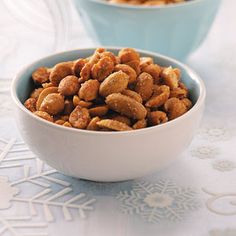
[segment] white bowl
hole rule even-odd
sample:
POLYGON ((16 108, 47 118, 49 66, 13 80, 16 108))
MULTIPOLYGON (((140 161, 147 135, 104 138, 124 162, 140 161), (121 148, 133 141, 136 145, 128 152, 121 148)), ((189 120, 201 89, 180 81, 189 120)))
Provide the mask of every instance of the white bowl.
MULTIPOLYGON (((198 126, 204 110, 205 94, 205 87, 202 81, 195 72, 185 65, 173 59, 154 53, 138 50, 142 56, 150 56, 154 58, 155 62, 163 66, 171 66, 180 68, 182 71, 182 79, 189 89, 194 105, 187 113, 176 119, 161 125, 134 131, 118 132, 104 132, 80 130, 61 126, 48 122, 34 115, 22 105, 32 89, 33 83, 31 80, 31 75, 34 70, 40 66, 48 66, 50 67, 59 62, 73 60, 79 57, 87 57, 93 53, 94 48, 82 49, 60 53, 42 59, 37 61, 23 69, 15 78, 12 84, 11 92, 15 105, 18 126, 23 138, 33 152, 41 159, 54 168, 68 175, 75 177, 96 181, 120 181, 138 178, 159 170, 177 158, 189 145, 198 126)), ((109 48, 107 49, 117 53, 119 49, 115 48, 109 48)))

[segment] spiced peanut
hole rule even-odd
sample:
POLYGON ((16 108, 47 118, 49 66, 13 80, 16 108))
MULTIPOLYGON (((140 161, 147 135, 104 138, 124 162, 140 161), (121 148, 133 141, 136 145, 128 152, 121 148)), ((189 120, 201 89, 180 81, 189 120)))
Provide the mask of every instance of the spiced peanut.
MULTIPOLYGON (((186 113, 193 105, 189 97, 189 90, 181 80, 181 72, 179 68, 165 67, 159 65, 150 57, 142 57, 135 49, 129 48, 120 49, 118 56, 102 47, 95 50, 94 54, 86 58, 79 58, 73 61, 58 63, 51 68, 45 67, 41 67, 35 70, 32 75, 32 79, 35 85, 28 98, 24 101, 24 106, 35 115, 43 119, 68 128, 85 129, 89 131, 128 131, 140 129, 161 124, 174 119, 186 113)), ((131 0, 137 2, 140 0, 131 0)))

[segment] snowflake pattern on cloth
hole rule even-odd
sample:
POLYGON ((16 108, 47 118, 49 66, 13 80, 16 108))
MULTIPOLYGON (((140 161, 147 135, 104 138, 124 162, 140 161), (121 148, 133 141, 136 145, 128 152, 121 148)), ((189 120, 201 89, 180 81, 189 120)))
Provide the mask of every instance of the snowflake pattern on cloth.
POLYGON ((45 229, 46 227, 47 229, 47 225, 46 223, 36 222, 32 221, 31 217, 27 216, 5 216, 3 217, 0 213, 0 235, 5 235, 24 236, 30 236, 28 235, 35 236, 48 236, 48 234, 45 229), (21 231, 24 229, 25 233, 21 231))
POLYGON ((52 208, 56 207, 62 211, 65 220, 69 221, 74 219, 74 213, 76 210, 81 218, 85 218, 87 212, 93 210, 93 204, 96 200, 93 198, 89 198, 84 192, 76 192, 75 194, 73 187, 70 182, 63 180, 63 175, 59 173, 55 170, 47 166, 32 153, 25 144, 24 142, 20 142, 13 138, 9 140, 0 139, 0 170, 16 169, 24 175, 13 181, 12 179, 9 184, 7 179, 0 176, 0 209, 6 209, 11 207, 10 202, 23 204, 27 207, 28 205, 31 219, 39 214, 36 206, 41 206, 44 214, 44 218, 47 222, 51 222, 56 219, 52 208), (25 183, 31 184, 33 189, 39 189, 32 196, 24 197, 21 194, 20 188, 15 188, 25 183), (56 190, 53 187, 59 186, 56 190), (54 175, 58 173, 58 177, 54 175))
POLYGON ((191 155, 194 157, 196 157, 200 159, 206 159, 215 158, 219 153, 219 149, 215 147, 207 145, 202 145, 204 146, 199 146, 195 148, 194 147, 191 151, 191 155))
POLYGON ((236 164, 234 162, 227 160, 218 160, 220 161, 215 161, 212 165, 214 169, 222 172, 225 172, 234 170, 236 168, 236 164))
POLYGON ((6 209, 10 207, 10 202, 13 198, 19 191, 19 189, 15 187, 12 187, 10 183, 8 182, 8 178, 6 177, 0 176, 0 209, 6 209))
POLYGON ((200 138, 210 141, 210 142, 225 141, 229 139, 230 139, 231 135, 230 131, 225 127, 223 126, 208 126, 210 127, 205 127, 200 129, 198 133, 200 138))
POLYGON ((165 219, 172 221, 178 221, 183 219, 187 212, 195 210, 199 208, 200 204, 197 198, 197 192, 190 188, 179 187, 174 183, 170 180, 159 180, 155 183, 141 182, 135 182, 130 192, 125 191, 118 194, 117 197, 120 203, 122 211, 127 214, 136 214, 141 216, 145 221, 153 223, 158 222, 165 219))

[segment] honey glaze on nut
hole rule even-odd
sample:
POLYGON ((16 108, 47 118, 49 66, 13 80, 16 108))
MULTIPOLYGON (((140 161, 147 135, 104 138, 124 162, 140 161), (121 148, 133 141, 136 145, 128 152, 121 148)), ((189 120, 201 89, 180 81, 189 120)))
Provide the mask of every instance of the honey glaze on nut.
MULTIPOLYGON (((189 97, 189 90, 181 80, 181 72, 179 68, 163 67, 155 63, 151 57, 140 57, 139 53, 131 48, 123 48, 115 55, 103 48, 97 48, 93 54, 87 58, 79 58, 74 61, 56 63, 53 68, 41 67, 37 69, 32 73, 32 77, 35 87, 31 92, 29 98, 25 101, 24 106, 35 115, 50 122, 63 126, 72 128, 99 131, 127 131, 141 129, 162 124, 174 119, 186 113, 192 106, 192 102, 189 97)), ((128 2, 134 4, 134 2, 145 4, 148 2, 182 2, 180 1, 137 1, 113 0, 112 2, 128 2)))

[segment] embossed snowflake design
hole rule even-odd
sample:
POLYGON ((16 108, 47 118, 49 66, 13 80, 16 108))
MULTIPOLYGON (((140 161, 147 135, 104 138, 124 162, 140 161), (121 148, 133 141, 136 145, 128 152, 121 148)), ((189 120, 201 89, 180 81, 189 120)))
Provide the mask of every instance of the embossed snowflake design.
POLYGON ((31 218, 38 215, 38 207, 42 207, 44 214, 44 219, 48 222, 55 221, 54 208, 60 208, 66 222, 73 219, 75 210, 81 218, 85 218, 87 212, 93 210, 93 203, 97 200, 88 198, 88 196, 84 193, 74 193, 70 182, 63 180, 63 175, 60 174, 55 170, 47 166, 40 160, 35 157, 25 145, 23 142, 19 142, 15 139, 8 140, 0 139, 0 169, 10 169, 14 168, 23 173, 23 176, 14 181, 8 182, 8 179, 0 177, 0 210, 15 206, 13 204, 9 204, 17 202, 23 204, 27 207, 28 206, 31 218), (20 186, 24 183, 31 184, 35 191, 34 192, 33 196, 25 197, 21 197, 20 186), (31 166, 27 163, 31 160, 31 166), (56 190, 53 188, 57 186, 56 190), (57 176, 53 175, 57 173, 57 176))
POLYGON ((12 187, 10 183, 8 182, 8 178, 6 177, 0 176, 0 209, 6 209, 10 206, 10 202, 13 198, 19 191, 19 189, 15 187, 12 187))
POLYGON ((198 209, 200 205, 197 199, 197 193, 192 189, 187 187, 187 188, 177 186, 176 184, 169 180, 160 180, 155 183, 141 182, 135 182, 133 186, 133 190, 129 192, 125 191, 121 192, 117 195, 117 199, 120 201, 121 209, 124 213, 129 214, 136 214, 142 217, 145 221, 153 223, 159 222, 160 220, 164 220, 177 221, 182 220, 185 215, 189 212, 198 209))
POLYGON ((217 126, 213 126, 211 127, 207 127, 200 129, 199 134, 200 137, 209 141, 214 142, 219 141, 223 141, 228 140, 231 136, 229 130, 228 130, 224 127, 217 126))
POLYGON ((200 159, 206 159, 215 158, 219 153, 219 152, 218 148, 211 146, 203 145, 205 146, 199 146, 191 150, 191 155, 194 157, 196 157, 200 159))
POLYGON ((14 216, 15 217, 8 217, 4 216, 4 218, 0 213, 0 235, 9 235, 8 233, 10 233, 10 235, 18 236, 47 236, 48 234, 49 233, 45 232, 45 228, 47 228, 47 224, 45 223, 32 222, 30 217, 26 216, 22 216, 18 217, 14 216), (25 232, 22 232, 22 230, 25 230, 25 232))
POLYGON ((236 168, 236 164, 234 162, 227 160, 218 160, 220 161, 215 161, 212 165, 214 169, 222 172, 226 172, 234 170, 236 168))
POLYGON ((236 229, 228 228, 224 230, 216 229, 214 229, 209 232, 209 236, 236 236, 236 229))

